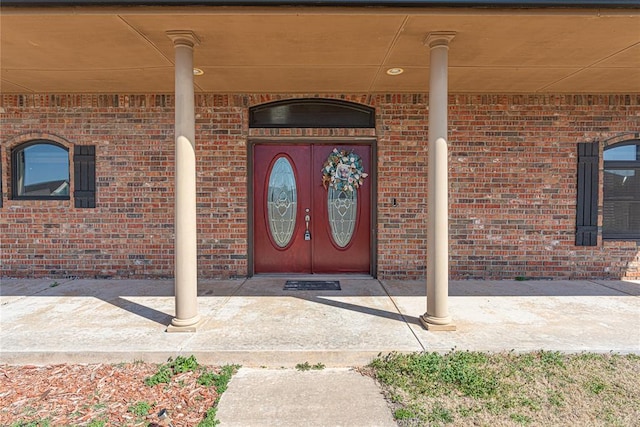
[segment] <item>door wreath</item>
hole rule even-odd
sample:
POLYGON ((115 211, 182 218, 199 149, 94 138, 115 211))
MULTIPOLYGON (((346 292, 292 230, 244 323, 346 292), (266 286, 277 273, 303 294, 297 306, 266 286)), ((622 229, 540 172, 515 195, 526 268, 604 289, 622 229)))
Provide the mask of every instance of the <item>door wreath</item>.
POLYGON ((354 191, 362 185, 364 180, 368 175, 364 170, 361 158, 352 151, 340 150, 334 148, 323 165, 322 173, 323 175, 322 182, 324 189, 332 188, 338 191, 350 192, 354 191))

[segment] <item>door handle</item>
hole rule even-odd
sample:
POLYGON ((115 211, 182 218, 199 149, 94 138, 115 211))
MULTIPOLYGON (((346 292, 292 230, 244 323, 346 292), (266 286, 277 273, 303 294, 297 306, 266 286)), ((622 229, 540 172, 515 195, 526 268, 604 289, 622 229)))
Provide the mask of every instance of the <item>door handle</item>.
POLYGON ((311 234, 309 228, 310 219, 309 210, 308 208, 304 211, 306 212, 305 219, 305 229, 304 240, 311 240, 311 234))

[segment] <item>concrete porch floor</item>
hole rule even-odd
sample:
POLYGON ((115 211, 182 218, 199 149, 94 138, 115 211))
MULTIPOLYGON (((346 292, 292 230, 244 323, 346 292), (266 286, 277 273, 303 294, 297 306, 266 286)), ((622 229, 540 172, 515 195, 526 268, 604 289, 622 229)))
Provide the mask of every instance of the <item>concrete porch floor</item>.
POLYGON ((246 367, 292 367, 299 363, 322 363, 329 367, 348 367, 366 364, 380 353, 397 352, 466 350, 527 352, 543 349, 565 352, 597 352, 640 353, 640 281, 477 281, 450 281, 450 312, 457 327, 455 332, 433 332, 424 330, 417 318, 426 311, 426 287, 423 281, 380 281, 371 278, 339 277, 342 291, 283 291, 285 277, 268 276, 234 280, 200 280, 198 302, 203 321, 196 333, 165 333, 174 312, 173 280, 0 279, 0 363, 18 364, 85 363, 133 361, 165 362, 170 356, 193 354, 203 364, 240 364, 246 367))

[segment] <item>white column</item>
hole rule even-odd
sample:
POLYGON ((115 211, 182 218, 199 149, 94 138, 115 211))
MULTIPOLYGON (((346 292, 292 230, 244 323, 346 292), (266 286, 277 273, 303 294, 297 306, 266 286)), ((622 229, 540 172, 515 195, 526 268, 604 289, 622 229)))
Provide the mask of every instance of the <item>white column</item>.
POLYGON ((196 177, 194 92, 193 71, 193 49, 200 41, 192 31, 171 31, 166 34, 174 42, 175 52, 175 216, 174 221, 175 243, 174 247, 175 265, 175 317, 167 329, 168 332, 195 332, 200 319, 197 302, 197 249, 196 206, 196 177))
POLYGON ((429 34, 424 43, 430 48, 429 118, 428 183, 427 268, 427 312, 420 317, 421 323, 429 330, 456 330, 448 311, 449 251, 448 207, 448 55, 449 43, 456 34, 452 32, 435 32, 429 34))

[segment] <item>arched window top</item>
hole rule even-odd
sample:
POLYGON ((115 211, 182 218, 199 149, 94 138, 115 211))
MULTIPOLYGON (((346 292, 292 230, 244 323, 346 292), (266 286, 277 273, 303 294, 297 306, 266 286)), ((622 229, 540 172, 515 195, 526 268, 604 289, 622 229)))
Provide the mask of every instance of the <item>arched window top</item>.
POLYGON ((17 145, 13 148, 13 152, 18 152, 16 151, 22 150, 34 145, 51 146, 50 150, 53 150, 55 148, 62 150, 68 153, 68 148, 61 143, 53 140, 47 139, 39 139, 35 140, 31 140, 21 143, 17 145))
POLYGON ((254 128, 375 128, 375 109, 361 104, 340 100, 309 98, 278 101, 251 107, 249 111, 249 127, 254 128))
POLYGON ((640 140, 633 140, 626 141, 609 146, 604 149, 604 158, 605 162, 613 161, 640 162, 640 140))
POLYGON ((35 140, 18 145, 12 151, 12 187, 13 199, 69 199, 70 182, 69 165, 69 152, 67 148, 53 141, 45 140, 35 140))

